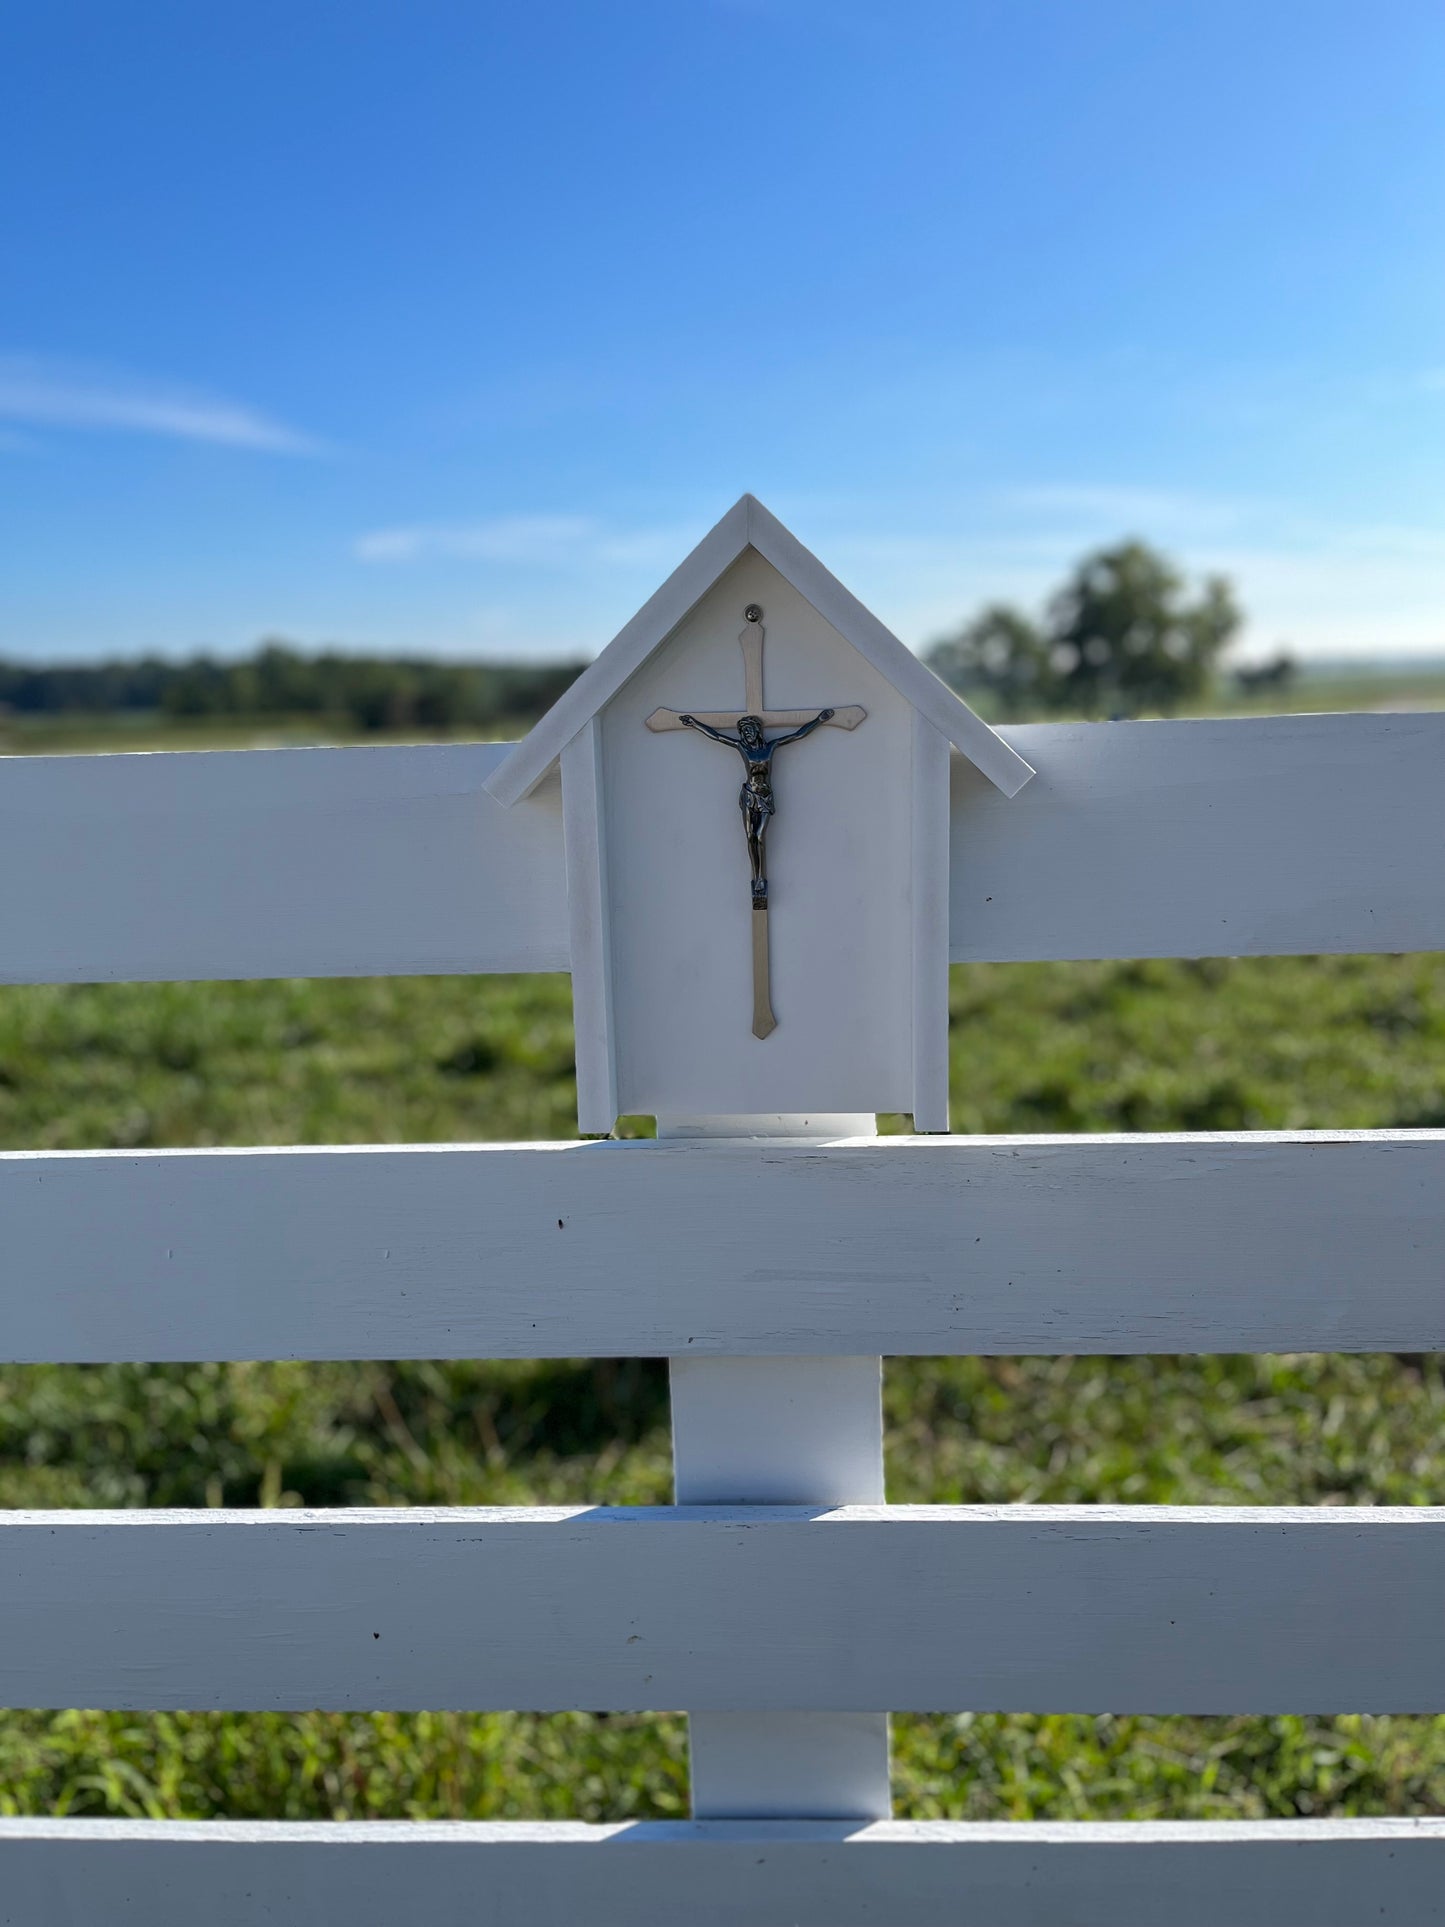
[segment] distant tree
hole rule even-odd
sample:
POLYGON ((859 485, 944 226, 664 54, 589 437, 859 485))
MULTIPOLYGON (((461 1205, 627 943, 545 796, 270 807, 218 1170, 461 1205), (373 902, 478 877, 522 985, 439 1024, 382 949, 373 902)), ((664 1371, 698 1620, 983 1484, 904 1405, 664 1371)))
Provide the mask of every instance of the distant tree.
POLYGON ((1221 655, 1236 636, 1243 619, 1229 583, 1223 577, 1209 577, 1192 599, 1180 574, 1166 558, 1141 541, 1128 541, 1086 557, 1049 603, 1041 624, 1002 604, 988 607, 956 636, 939 642, 928 655, 929 664, 956 689, 987 692, 1006 712, 1063 711, 1092 716, 1153 710, 1168 713, 1205 690, 1221 655))
POLYGON ((1292 685, 1298 673, 1298 662, 1289 650, 1280 650, 1272 657, 1261 663, 1241 666, 1234 671, 1234 682, 1241 695, 1278 693, 1292 685))
POLYGON ((1050 660, 1050 644, 1043 630, 1022 613, 1001 603, 985 607, 956 637, 937 643, 926 658, 940 678, 959 690, 987 690, 1003 710, 1013 713, 1051 705, 1051 693, 1056 680, 1050 660))

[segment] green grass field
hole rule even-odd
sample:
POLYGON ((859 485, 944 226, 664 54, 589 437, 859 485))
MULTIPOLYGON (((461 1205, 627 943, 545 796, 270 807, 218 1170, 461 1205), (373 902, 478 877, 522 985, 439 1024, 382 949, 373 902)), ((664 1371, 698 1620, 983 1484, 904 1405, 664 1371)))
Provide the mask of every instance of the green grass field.
MULTIPOLYGON (((14 1506, 659 1501, 669 1496, 665 1375, 657 1363, 571 1363, 68 1368, 0 1367, 0 1504, 14 1506)), ((563 978, 24 989, 0 991, 0 1145, 16 1148, 556 1137, 575 1128, 570 1009, 563 978)), ((954 1128, 987 1132, 1440 1125, 1445 1122, 1445 958, 959 968, 952 983, 954 1128)), ((895 1361, 887 1374, 890 1495, 902 1501, 1445 1502, 1445 1380, 1439 1359, 1281 1358, 895 1361)), ((627 1817, 685 1812, 684 1732, 678 1717, 61 1715, 0 1714, 0 1811, 235 1816, 627 1817)), ((1445 1810, 1445 1719, 1006 1719, 971 1715, 897 1720, 898 1810, 912 1816, 1078 1817, 1426 1812, 1445 1810)))

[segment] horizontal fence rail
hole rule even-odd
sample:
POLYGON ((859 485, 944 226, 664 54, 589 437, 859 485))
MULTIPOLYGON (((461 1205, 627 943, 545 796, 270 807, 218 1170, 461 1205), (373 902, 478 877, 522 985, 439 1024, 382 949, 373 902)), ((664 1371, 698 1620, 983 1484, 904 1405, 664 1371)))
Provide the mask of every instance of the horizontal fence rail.
POLYGON ((567 970, 569 962, 560 791, 555 781, 525 808, 507 812, 481 788, 508 745, 477 745, 0 758, 0 982, 202 980, 567 970))
POLYGON ((1445 1349, 1445 1131, 975 1139, 916 1138, 829 1145, 674 1143, 0 1155, 0 1359, 59 1362, 311 1358, 1098 1353, 1445 1349))
MULTIPOLYGON (((503 810, 481 786, 508 746, 479 745, 0 759, 0 982, 206 979, 567 969, 569 962, 559 787, 555 783, 524 805, 503 810)), ((1445 714, 1018 726, 1005 732, 1039 773, 1007 802, 959 758, 954 760, 951 926, 954 959, 1005 960, 1426 950, 1445 948, 1445 714)))
POLYGON ((296 1512, 59 1512, 0 1515, 0 1705, 175 1709, 875 1710, 1248 1713, 1445 1711, 1445 1509, 1023 1507, 582 1508, 296 1512))
POLYGON ((1340 715, 1212 721, 1010 726, 1006 734, 1039 773, 1008 803, 957 757, 953 764, 951 947, 954 960, 1022 960, 1391 952, 1445 948, 1445 715, 1340 715))
POLYGON ((936 1927, 965 1920, 989 1927, 1223 1927, 1362 1927, 1436 1927, 1445 1920, 1445 1819, 1206 1823, 735 1823, 547 1824, 115 1822, 0 1819, 0 1923, 105 1921, 111 1927, 254 1927, 261 1922, 344 1921, 348 1927, 388 1927, 423 1916, 431 1927, 511 1927, 522 1919, 544 1927, 739 1927, 936 1927))

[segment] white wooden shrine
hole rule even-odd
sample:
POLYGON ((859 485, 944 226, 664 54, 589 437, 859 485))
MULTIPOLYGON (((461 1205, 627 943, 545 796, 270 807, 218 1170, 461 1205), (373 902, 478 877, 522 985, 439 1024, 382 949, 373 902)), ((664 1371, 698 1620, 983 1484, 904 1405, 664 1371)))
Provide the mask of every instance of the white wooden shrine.
POLYGON ((520 808, 560 763, 577 1036, 580 1129, 605 1135, 619 1113, 725 1116, 907 1112, 921 1131, 947 1130, 947 1001, 950 756, 963 756, 1005 797, 1015 795, 1032 768, 876 619, 754 497, 743 496, 486 782, 501 803, 520 808), (805 745, 784 744, 776 758, 777 819, 767 825, 768 897, 755 916, 738 797, 740 757, 681 724, 684 716, 730 732, 752 714, 774 740, 822 716, 827 718, 805 745))

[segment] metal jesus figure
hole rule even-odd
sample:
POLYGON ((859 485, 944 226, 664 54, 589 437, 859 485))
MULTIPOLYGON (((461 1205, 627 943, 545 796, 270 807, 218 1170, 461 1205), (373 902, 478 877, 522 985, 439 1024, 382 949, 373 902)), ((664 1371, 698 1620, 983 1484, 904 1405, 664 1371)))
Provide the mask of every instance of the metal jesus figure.
POLYGON ((777 809, 772 782, 772 764, 776 749, 805 737, 822 726, 853 730, 866 718, 866 710, 857 706, 828 707, 816 711, 769 711, 764 704, 762 663, 764 636, 761 608, 752 603, 744 610, 745 626, 738 639, 743 653, 746 713, 720 712, 692 713, 660 708, 646 718, 646 726, 653 731, 689 729, 736 750, 743 760, 745 775, 739 798, 751 870, 752 934, 753 1034, 764 1039, 777 1027, 771 1005, 768 918, 769 910, 765 844, 768 826, 777 809), (785 731, 769 740, 765 732, 770 729, 785 731))
POLYGON ((764 845, 768 824, 776 810, 771 773, 772 760, 776 749, 803 738, 834 717, 832 708, 825 708, 803 725, 769 741, 764 737, 762 720, 756 715, 741 716, 737 723, 738 734, 734 736, 687 713, 679 716, 681 725, 738 750, 744 761, 745 779, 739 795, 751 868, 751 889, 754 908, 766 905, 768 891, 764 845))

